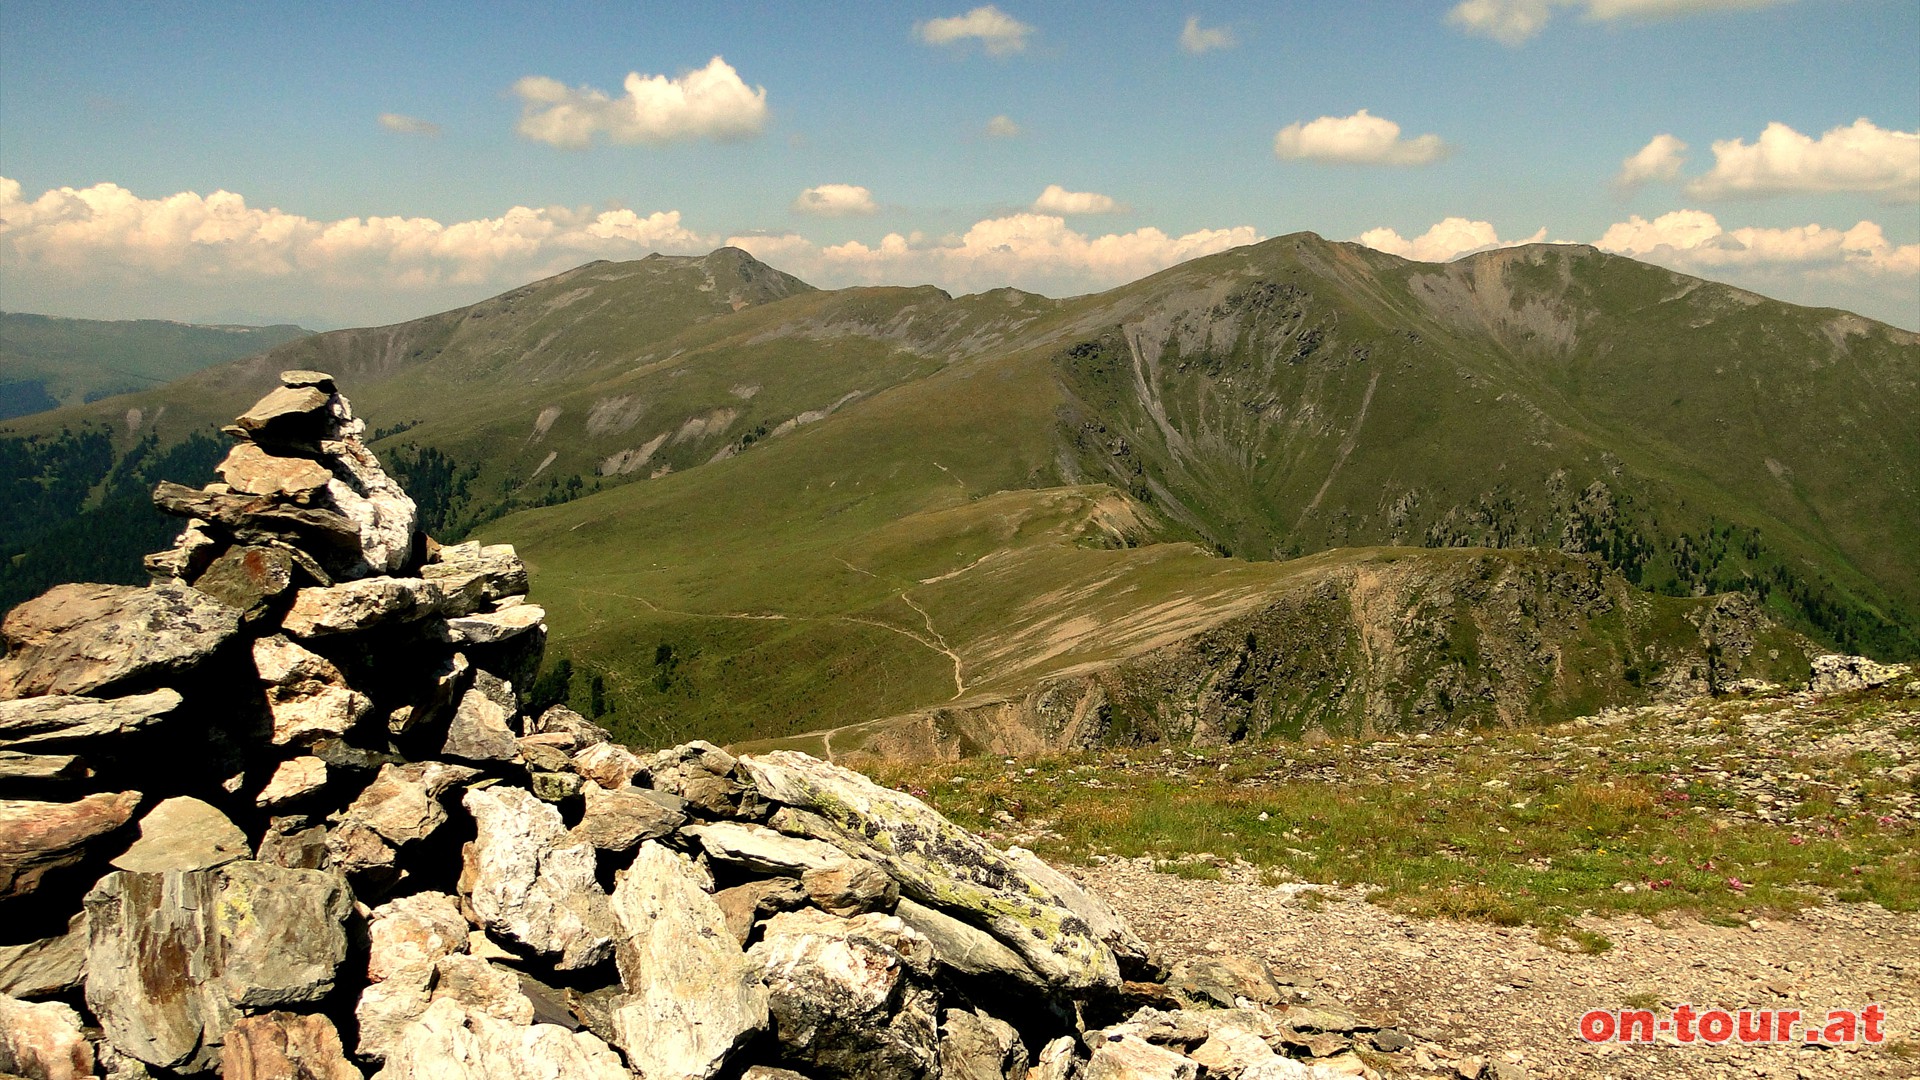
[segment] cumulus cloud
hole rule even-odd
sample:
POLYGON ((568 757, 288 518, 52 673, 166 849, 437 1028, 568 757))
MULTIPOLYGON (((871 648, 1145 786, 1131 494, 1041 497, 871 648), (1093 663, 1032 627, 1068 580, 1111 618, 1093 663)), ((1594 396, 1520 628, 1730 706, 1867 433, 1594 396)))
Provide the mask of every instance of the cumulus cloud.
POLYGON ((0 262, 15 276, 53 277, 73 282, 166 279, 204 283, 278 279, 310 288, 428 289, 448 285, 512 285, 595 258, 635 258, 652 251, 705 251, 714 240, 685 228, 677 210, 641 214, 629 209, 607 210, 513 207, 498 217, 445 224, 425 217, 372 217, 322 221, 272 208, 250 207, 241 195, 223 190, 205 196, 189 191, 150 200, 112 183, 49 190, 29 202, 17 181, 0 178, 0 262))
POLYGON ((1549 22, 1555 10, 1568 8, 1580 11, 1589 21, 1614 22, 1625 20, 1669 18, 1715 11, 1746 10, 1775 6, 1792 0, 1462 0, 1448 13, 1448 21, 1469 33, 1491 38, 1509 46, 1518 46, 1539 33, 1549 22))
POLYGON ((614 143, 651 145, 704 138, 722 140, 752 137, 761 133, 767 118, 766 89, 748 86, 724 59, 715 55, 706 66, 676 78, 632 72, 625 78, 623 95, 616 97, 590 87, 571 87, 545 76, 527 76, 512 86, 523 107, 516 131, 526 138, 558 147, 577 149, 589 146, 597 134, 614 143))
POLYGON ((1082 293, 1114 286, 1193 258, 1262 240, 1251 226, 1199 230, 1175 237, 1151 226, 1126 233, 1091 235, 1071 229, 1060 215, 1022 213, 978 221, 963 234, 938 238, 890 233, 873 246, 858 240, 822 248, 796 235, 730 237, 728 241, 811 281, 823 284, 930 282, 959 292, 1010 285, 1056 295, 1082 293))
POLYGON ((1085 215, 1117 213, 1125 208, 1111 197, 1100 193, 1067 191, 1057 183, 1048 186, 1030 207, 1034 213, 1064 215, 1085 215))
POLYGON ((1732 268, 1781 266, 1852 270, 1875 274, 1920 277, 1920 244, 1893 245, 1879 224, 1864 220, 1845 230, 1814 224, 1781 228, 1744 227, 1726 230, 1711 213, 1684 208, 1648 220, 1634 214, 1628 221, 1613 224, 1596 243, 1596 247, 1686 270, 1702 271, 1732 268))
POLYGON ((1623 161, 1622 168, 1615 180, 1616 186, 1624 190, 1633 190, 1648 182, 1670 181, 1676 178, 1686 159, 1684 153, 1688 148, 1687 144, 1671 134, 1661 134, 1654 137, 1647 145, 1623 161))
POLYGON ((1450 148, 1436 135, 1426 134, 1410 139, 1401 138, 1401 125, 1385 118, 1373 116, 1364 108, 1348 117, 1323 116, 1309 122, 1289 124, 1275 135, 1274 152, 1281 159, 1357 164, 1412 166, 1428 164, 1444 157, 1450 148))
POLYGON ((1424 234, 1409 240, 1391 228, 1383 227, 1368 230, 1355 238, 1356 242, 1381 251, 1422 262, 1445 262, 1474 252, 1545 241, 1547 233, 1544 227, 1525 239, 1503 241, 1498 237, 1496 228, 1489 222, 1449 216, 1429 228, 1424 234))
POLYGON ((1035 28, 1003 12, 994 5, 990 4, 972 9, 963 15, 934 19, 918 24, 916 31, 921 41, 933 45, 955 45, 976 39, 990 56, 1003 57, 1024 51, 1035 28))
POLYGON ((1202 28, 1197 16, 1190 16, 1184 25, 1180 38, 1181 48, 1190 55, 1198 55, 1210 51, 1232 48, 1238 43, 1235 35, 1226 27, 1202 28))
POLYGON ((1688 185, 1689 193, 1702 198, 1749 197, 1793 193, 1861 192, 1881 195, 1891 201, 1920 201, 1920 133, 1884 130, 1863 117, 1849 126, 1831 128, 1816 140, 1780 122, 1770 123, 1751 146, 1740 138, 1713 142, 1714 167, 1688 185))
POLYGON ((437 137, 442 132, 439 125, 426 120, 398 113, 381 113, 378 118, 379 124, 388 131, 406 135, 426 137, 437 137))
POLYGON ((1014 138, 1023 134, 1023 127, 1009 117, 1003 114, 995 116, 988 121, 984 129, 984 134, 992 138, 1014 138))
POLYGON ((879 210, 868 188, 845 184, 825 184, 805 189, 794 201, 790 209, 796 212, 822 216, 847 216, 872 214, 879 210))

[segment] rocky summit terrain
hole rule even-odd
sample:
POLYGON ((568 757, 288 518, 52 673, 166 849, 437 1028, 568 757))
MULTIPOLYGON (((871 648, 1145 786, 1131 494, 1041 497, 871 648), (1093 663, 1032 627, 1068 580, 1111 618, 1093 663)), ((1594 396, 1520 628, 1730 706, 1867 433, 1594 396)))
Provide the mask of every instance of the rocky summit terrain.
POLYGON ((566 707, 524 708, 547 632, 523 565, 509 546, 437 545, 418 530, 414 502, 385 474, 330 375, 296 369, 227 430, 237 441, 205 488, 161 485, 155 502, 189 521, 173 547, 150 558, 151 586, 61 585, 6 615, 0 680, 0 1073, 35 1078, 221 1076, 232 1078, 619 1078, 1086 1080, 1282 1080, 1367 1074, 1359 1052, 1406 1049, 1409 1038, 1308 996, 1279 1000, 1260 964, 1227 957, 1166 964, 1103 899, 1019 847, 996 848, 911 796, 797 752, 738 757, 699 741, 641 757, 566 707))

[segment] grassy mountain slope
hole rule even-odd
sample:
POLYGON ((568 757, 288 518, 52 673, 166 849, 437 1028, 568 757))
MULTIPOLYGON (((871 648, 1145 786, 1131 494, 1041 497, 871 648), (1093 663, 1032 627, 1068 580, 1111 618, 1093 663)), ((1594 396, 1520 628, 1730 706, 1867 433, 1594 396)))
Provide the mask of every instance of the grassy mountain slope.
POLYGON ((291 325, 264 326, 197 325, 157 320, 107 321, 0 312, 0 420, 21 416, 167 383, 212 365, 255 353, 312 333, 291 325))

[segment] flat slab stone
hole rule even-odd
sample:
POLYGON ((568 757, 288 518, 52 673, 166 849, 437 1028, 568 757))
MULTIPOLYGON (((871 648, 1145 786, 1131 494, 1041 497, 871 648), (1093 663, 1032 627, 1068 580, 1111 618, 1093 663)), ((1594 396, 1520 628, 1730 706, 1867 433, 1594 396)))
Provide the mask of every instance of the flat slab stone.
POLYGON ((178 692, 164 688, 149 693, 110 699, 73 695, 51 695, 0 701, 0 745, 10 749, 56 746, 71 742, 106 738, 146 728, 175 711, 183 700, 178 692))
POLYGON ((477 614, 447 619, 449 640, 456 646, 489 644, 516 638, 542 625, 545 618, 545 610, 537 605, 523 603, 492 613, 477 614))
POLYGON ((36 998, 61 994, 80 985, 85 975, 87 936, 85 912, 81 911, 72 917, 64 934, 18 944, 0 945, 0 994, 21 998, 36 998))
POLYGON ((242 494, 286 497, 307 496, 325 487, 333 478, 332 472, 310 457, 277 454, 249 441, 235 444, 216 469, 232 491, 242 494))
POLYGON ((220 811, 201 800, 189 797, 179 797, 161 801, 140 820, 140 838, 125 852, 111 861, 120 870, 144 873, 204 870, 251 856, 251 847, 245 834, 220 811))
POLYGON ((181 672, 201 663, 239 630, 240 613, 215 599, 179 583, 168 582, 143 588, 93 584, 61 584, 11 610, 0 625, 9 653, 0 663, 0 699, 51 694, 92 694, 121 685, 181 672))
POLYGON ((308 638, 360 631, 384 624, 410 622, 430 616, 438 609, 439 593, 435 586, 420 578, 375 577, 343 582, 330 587, 313 587, 299 590, 282 624, 284 630, 293 637, 308 638))
POLYGON ((42 878, 49 872, 84 860, 90 843, 127 824, 143 799, 139 791, 93 794, 71 802, 52 802, 37 800, 0 800, 0 900, 35 892, 42 878))

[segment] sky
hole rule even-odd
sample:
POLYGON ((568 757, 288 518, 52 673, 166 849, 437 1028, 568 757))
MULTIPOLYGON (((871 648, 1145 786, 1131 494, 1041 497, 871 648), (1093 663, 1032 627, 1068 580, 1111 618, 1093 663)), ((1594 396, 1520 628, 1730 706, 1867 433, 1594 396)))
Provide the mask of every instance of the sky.
POLYGON ((114 4, 9 0, 0 19, 0 308, 79 317, 299 324, 317 329, 400 321, 467 304, 590 260, 701 253, 730 243, 818 286, 933 283, 957 294, 1010 285, 1058 297, 1102 290, 1199 255, 1302 230, 1432 262, 1515 242, 1581 242, 1798 303, 1837 306, 1920 330, 1920 4, 1910 0, 1473 0, 1223 3, 706 3, 114 4))

